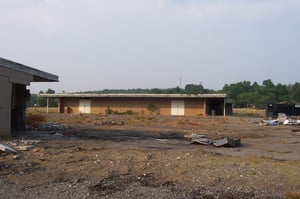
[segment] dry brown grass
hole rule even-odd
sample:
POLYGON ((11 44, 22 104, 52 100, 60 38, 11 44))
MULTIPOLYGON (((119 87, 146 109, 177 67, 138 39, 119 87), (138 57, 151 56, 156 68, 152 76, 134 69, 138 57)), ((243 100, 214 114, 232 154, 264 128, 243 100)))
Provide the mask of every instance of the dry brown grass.
MULTIPOLYGON (((31 113, 35 114, 40 113, 47 113, 47 108, 45 107, 27 107, 26 109, 26 113, 31 113)), ((58 113, 58 108, 56 107, 49 107, 48 109, 48 113, 58 113)))
POLYGON ((26 122, 28 126, 28 127, 32 128, 36 128, 40 127, 41 124, 46 121, 46 117, 44 115, 36 113, 35 114, 31 113, 27 113, 29 114, 26 114, 26 122))
POLYGON ((233 109, 233 113, 234 115, 245 116, 261 117, 264 117, 265 113, 265 110, 264 109, 260 109, 244 108, 235 108, 233 109))

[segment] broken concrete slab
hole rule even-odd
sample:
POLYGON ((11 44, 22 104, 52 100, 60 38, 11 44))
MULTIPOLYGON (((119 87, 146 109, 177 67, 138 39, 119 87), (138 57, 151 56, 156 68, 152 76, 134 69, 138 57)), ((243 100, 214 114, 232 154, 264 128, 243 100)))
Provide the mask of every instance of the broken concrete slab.
POLYGON ((278 113, 278 115, 277 119, 268 119, 260 120, 262 121, 258 124, 260 125, 271 126, 282 125, 280 124, 287 125, 300 125, 300 120, 296 119, 292 119, 287 117, 286 114, 282 113, 278 113))
POLYGON ((209 145, 213 144, 213 139, 211 139, 207 137, 198 137, 200 138, 196 138, 192 139, 192 143, 196 144, 209 145))
POLYGON ((277 122, 278 120, 279 124, 284 124, 284 122, 288 119, 286 115, 287 114, 282 113, 278 113, 277 122))
POLYGON ((206 137, 206 135, 198 134, 193 134, 195 133, 188 135, 184 135, 185 138, 195 139, 200 138, 206 137))
POLYGON ((4 144, 0 144, 0 150, 7 153, 17 154, 18 152, 14 149, 9 146, 4 144))
POLYGON ((33 145, 27 145, 23 146, 16 146, 15 149, 19 151, 28 151, 35 148, 37 146, 33 145))
POLYGON ((281 123, 277 120, 261 120, 261 123, 260 121, 259 125, 264 126, 276 126, 280 124, 281 123))
POLYGON ((300 120, 294 119, 286 119, 283 124, 286 125, 300 125, 300 120))
POLYGON ((241 142, 240 139, 236 138, 232 138, 227 137, 220 139, 217 139, 213 141, 213 145, 217 147, 237 147, 241 146, 241 142))
POLYGON ((212 145, 213 145, 217 147, 237 147, 241 146, 241 142, 240 139, 236 138, 231 138, 227 137, 220 139, 212 139, 206 136, 207 135, 192 134, 190 135, 185 135, 186 138, 191 138, 192 140, 192 144, 212 145))
POLYGON ((6 144, 8 144, 14 147, 19 146, 30 145, 34 145, 38 144, 42 142, 41 140, 33 140, 25 139, 27 140, 21 139, 15 139, 17 140, 10 141, 6 144))

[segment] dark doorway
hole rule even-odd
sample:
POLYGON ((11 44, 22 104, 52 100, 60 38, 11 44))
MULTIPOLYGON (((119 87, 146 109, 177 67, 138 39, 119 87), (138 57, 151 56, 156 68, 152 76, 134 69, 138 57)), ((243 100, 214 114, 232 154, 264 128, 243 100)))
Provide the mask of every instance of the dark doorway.
POLYGON ((11 129, 14 131, 20 131, 25 130, 26 125, 25 122, 25 116, 26 102, 29 97, 29 93, 27 89, 26 91, 26 85, 18 84, 13 84, 12 88, 11 115, 11 129))
POLYGON ((219 116, 224 115, 224 99, 222 98, 215 98, 211 99, 207 99, 206 108, 206 114, 209 115, 217 115, 219 116))

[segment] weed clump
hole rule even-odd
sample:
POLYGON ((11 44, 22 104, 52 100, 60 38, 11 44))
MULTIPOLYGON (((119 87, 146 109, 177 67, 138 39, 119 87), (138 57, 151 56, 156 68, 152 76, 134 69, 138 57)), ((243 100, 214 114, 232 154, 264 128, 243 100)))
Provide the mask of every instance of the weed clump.
POLYGON ((26 116, 26 122, 28 127, 31 128, 39 128, 43 122, 44 123, 46 121, 46 117, 44 115, 40 114, 38 114, 28 113, 26 116))

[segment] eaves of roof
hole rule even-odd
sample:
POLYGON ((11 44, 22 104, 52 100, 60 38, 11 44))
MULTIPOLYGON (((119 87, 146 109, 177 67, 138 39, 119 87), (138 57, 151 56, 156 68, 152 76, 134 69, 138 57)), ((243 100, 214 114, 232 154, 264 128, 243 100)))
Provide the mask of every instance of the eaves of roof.
POLYGON ((22 72, 29 74, 33 76, 33 82, 57 82, 59 81, 59 77, 56 75, 39 70, 22 64, 5 59, 0 57, 0 66, 8 68, 14 70, 22 72))
POLYGON ((89 93, 91 94, 79 93, 63 93, 59 94, 40 94, 39 96, 43 97, 58 98, 121 98, 119 97, 128 98, 226 98, 226 94, 131 94, 126 94, 120 93, 112 94, 95 94, 89 93))

